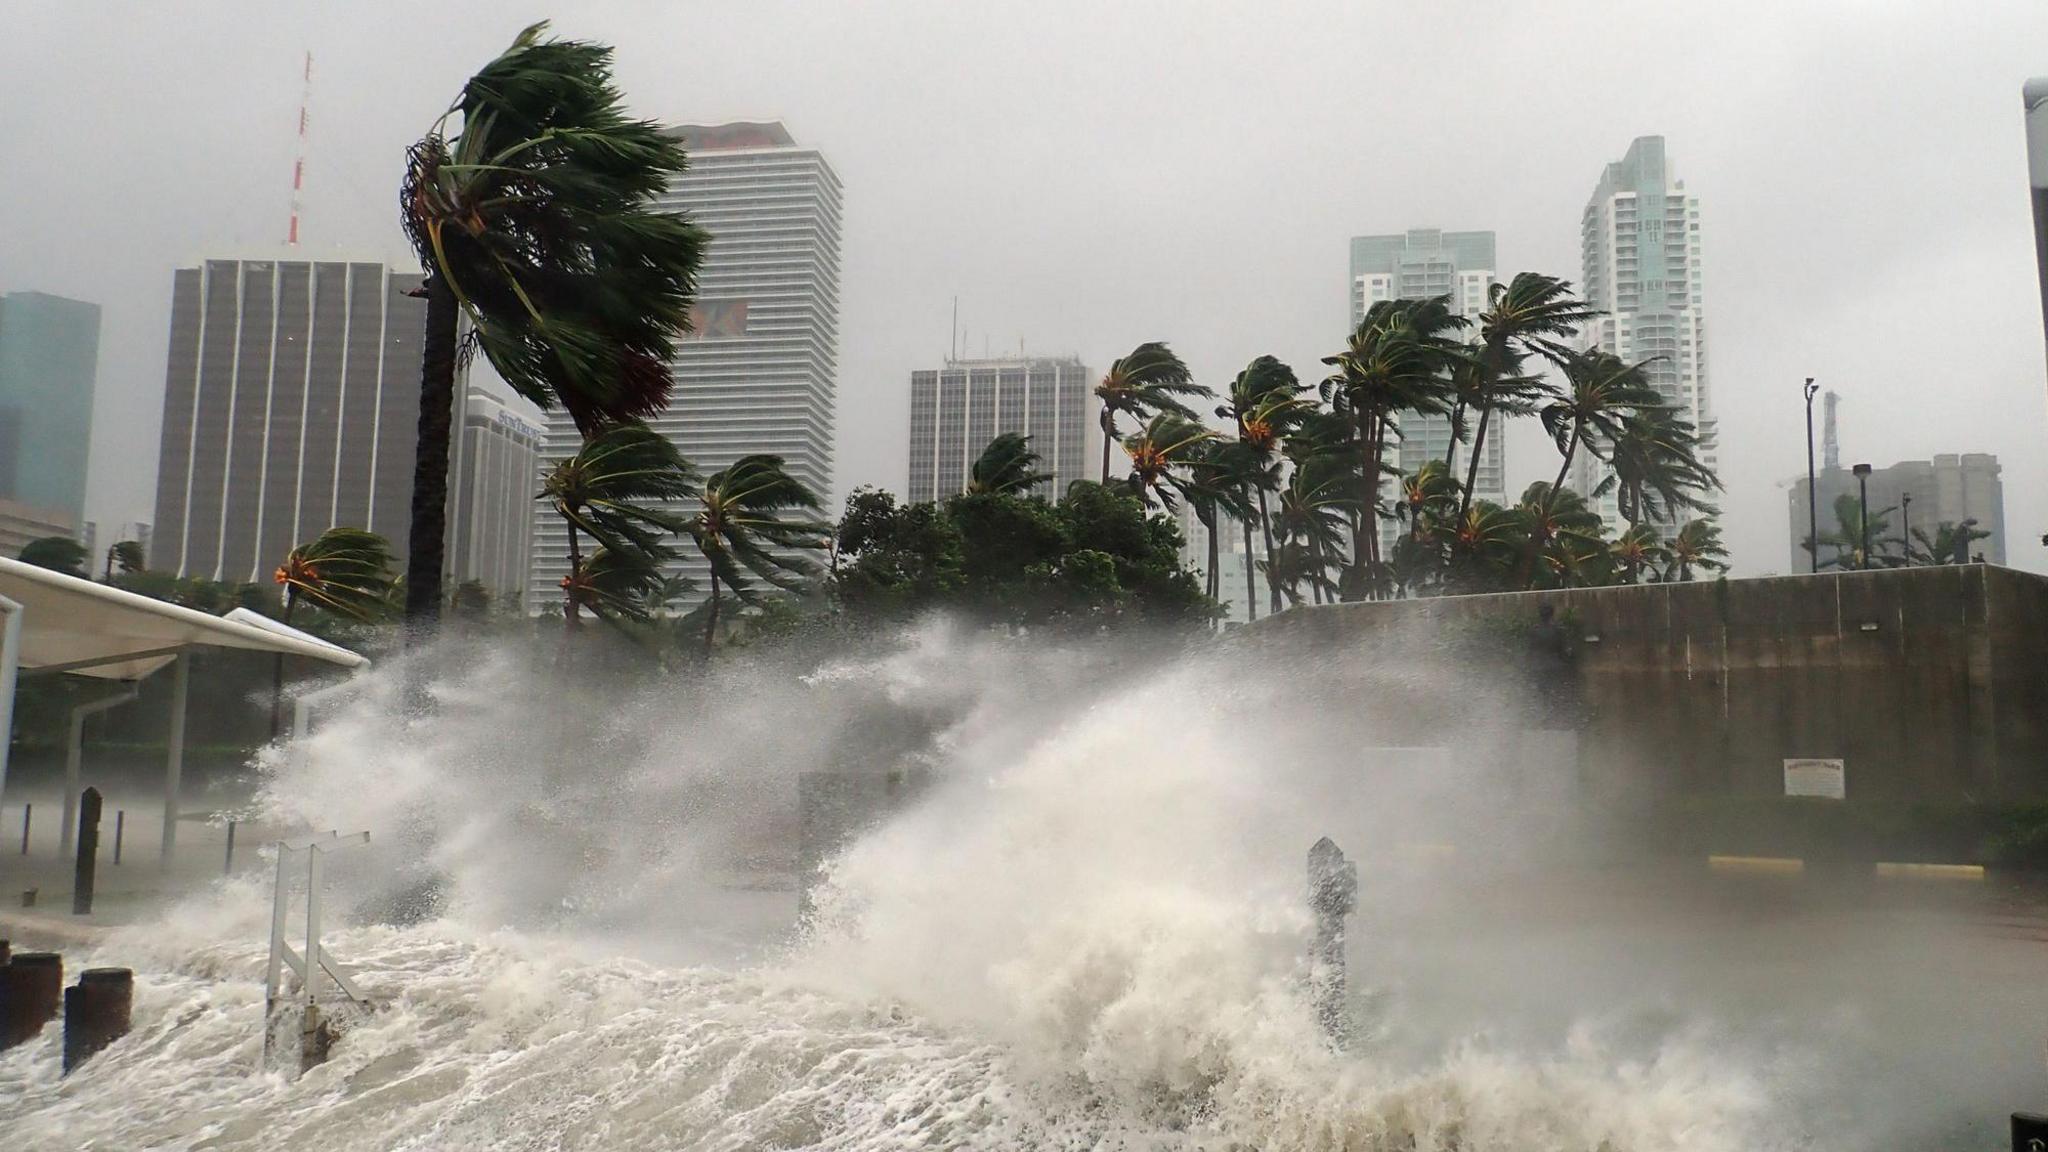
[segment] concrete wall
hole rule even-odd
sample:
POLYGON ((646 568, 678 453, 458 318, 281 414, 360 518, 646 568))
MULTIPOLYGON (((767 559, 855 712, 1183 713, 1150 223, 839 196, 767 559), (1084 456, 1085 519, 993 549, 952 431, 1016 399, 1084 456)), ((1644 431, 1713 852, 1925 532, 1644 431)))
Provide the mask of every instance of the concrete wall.
MULTIPOLYGON (((1766 797, 1783 795, 1782 760, 1799 756, 1845 759, 1848 799, 1956 803, 2048 799, 2048 579, 1987 564, 1355 604, 1293 610, 1251 627, 1246 639, 1302 649, 1380 647, 1393 659, 1414 659, 1434 636, 1484 633, 1487 643, 1462 646, 1456 656, 1507 685, 1527 679, 1518 650, 1542 603, 1553 603, 1570 639, 1586 720, 1582 769, 1596 778, 1662 795, 1766 797)), ((1448 711, 1403 703, 1408 724, 1432 724, 1448 711)))

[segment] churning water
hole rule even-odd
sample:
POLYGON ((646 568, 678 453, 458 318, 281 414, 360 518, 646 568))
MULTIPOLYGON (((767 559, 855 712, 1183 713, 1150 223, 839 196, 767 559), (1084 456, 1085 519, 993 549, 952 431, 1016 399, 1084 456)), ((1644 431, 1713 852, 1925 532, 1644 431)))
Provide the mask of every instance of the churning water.
POLYGON ((1157 1148, 1726 1150, 1830 1145, 1815 1132, 1848 1047, 1878 1038, 1835 999, 1816 1017, 1687 1001, 1686 946, 1628 965, 1629 935, 1559 925, 1499 892, 1541 868, 1549 847, 1597 834, 1550 805, 1544 781, 1513 779, 1512 739, 1470 725, 1450 762, 1375 738, 1356 692, 1434 692, 1444 685, 1364 668, 1342 681, 1247 650, 1202 654, 993 641, 932 624, 868 656, 809 666, 766 660, 688 687, 572 688, 504 658, 465 654, 432 724, 402 725, 382 681, 324 726, 301 762, 277 761, 262 803, 313 828, 371 829, 373 848, 336 859, 335 890, 356 917, 327 941, 379 1007, 349 1027, 330 1062, 299 1078, 259 1071, 267 883, 229 882, 66 961, 137 967, 135 1032, 69 1078, 59 1078, 56 1030, 0 1059, 0 1142, 14 1148, 375 1149, 1157 1148), (934 784, 913 806, 856 841, 834 862, 807 932, 791 933, 796 771, 910 756, 931 762, 934 784), (1324 1044, 1303 991, 1304 849, 1328 832, 1363 862, 1352 948, 1356 1037, 1346 1054, 1324 1044))

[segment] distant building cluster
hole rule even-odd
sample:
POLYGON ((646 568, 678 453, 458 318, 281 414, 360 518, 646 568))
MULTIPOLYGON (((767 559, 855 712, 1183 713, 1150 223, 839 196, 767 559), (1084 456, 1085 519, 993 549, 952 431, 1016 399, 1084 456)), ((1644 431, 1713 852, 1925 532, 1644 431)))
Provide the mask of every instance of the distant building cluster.
MULTIPOLYGON (((1941 525, 1967 525, 1989 535, 1966 543, 1967 558, 2003 565, 2007 557, 2001 467, 1995 455, 1981 453, 1939 454, 1928 460, 1904 461, 1885 468, 1873 468, 1866 480, 1870 515, 1885 522, 1883 538, 1873 537, 1872 554, 1885 553, 1884 538, 1909 539, 1914 550, 1925 551, 1917 537, 1924 534, 1932 544, 1941 525)), ((1825 566, 1845 549, 1824 543, 1842 532, 1834 507, 1840 498, 1859 499, 1862 488, 1853 472, 1832 461, 1816 473, 1817 502, 1809 509, 1807 477, 1800 477, 1790 486, 1788 506, 1790 572, 1807 572, 1813 562, 1805 543, 1809 535, 1809 511, 1815 509, 1822 541, 1819 561, 1825 566)), ((1928 558, 1943 563, 1954 561, 1953 554, 1928 558)))
POLYGON ((16 537, 73 536, 84 517, 101 311, 96 304, 33 291, 18 291, 0 295, 0 550, 16 537))

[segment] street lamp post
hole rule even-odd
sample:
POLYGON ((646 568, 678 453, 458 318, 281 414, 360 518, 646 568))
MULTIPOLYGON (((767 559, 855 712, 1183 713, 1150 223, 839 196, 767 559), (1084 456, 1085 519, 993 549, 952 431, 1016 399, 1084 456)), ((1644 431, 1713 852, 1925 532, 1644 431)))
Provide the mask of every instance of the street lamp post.
POLYGON ((1910 506, 1912 499, 1910 492, 1903 492, 1901 498, 1902 528, 1902 535, 1905 553, 1905 563, 1907 567, 1912 566, 1912 538, 1910 526, 1910 506))
POLYGON ((1867 488, 1867 481, 1872 469, 1871 465, 1864 463, 1853 465, 1852 472, 1857 478, 1859 486, 1859 511, 1861 546, 1859 567, 1865 569, 1870 568, 1870 533, 1867 488))
POLYGON ((1809 472, 1809 544, 1811 572, 1818 573, 1817 494, 1817 484, 1813 435, 1813 400, 1819 388, 1812 377, 1805 380, 1803 388, 1804 395, 1809 472))

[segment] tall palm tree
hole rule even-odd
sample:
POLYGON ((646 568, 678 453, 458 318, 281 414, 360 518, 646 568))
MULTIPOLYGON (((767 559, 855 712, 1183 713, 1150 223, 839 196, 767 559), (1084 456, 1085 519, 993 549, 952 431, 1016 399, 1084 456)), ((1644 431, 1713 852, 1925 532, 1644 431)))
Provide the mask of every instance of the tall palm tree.
POLYGON ((1607 446, 1610 471, 1595 494, 1615 493, 1618 512, 1631 527, 1647 521, 1667 521, 1682 511, 1714 512, 1704 497, 1721 486, 1717 475, 1699 458, 1700 444, 1694 425, 1662 403, 1642 406, 1624 414, 1607 446))
POLYGON ((1352 421, 1352 440, 1363 482, 1349 580, 1353 596, 1376 591, 1381 584, 1377 538, 1380 482, 1390 439, 1399 436, 1397 413, 1445 414, 1453 401, 1450 374, 1467 353, 1456 335, 1470 323, 1449 310, 1447 296, 1426 299, 1381 301, 1372 306, 1349 337, 1345 351, 1323 361, 1336 370, 1324 383, 1324 396, 1352 421))
POLYGON ((1454 455, 1465 410, 1477 410, 1478 417, 1459 515, 1468 510, 1492 415, 1497 411, 1509 415, 1526 415, 1535 412, 1551 392, 1541 378, 1528 374, 1528 358, 1533 354, 1561 366, 1570 354, 1563 344, 1586 321, 1600 314, 1574 296, 1570 282, 1533 272, 1523 272, 1504 285, 1496 284, 1489 289, 1488 306, 1479 319, 1480 338, 1471 373, 1463 375, 1453 419, 1453 441, 1450 451, 1454 455))
POLYGON ((1692 570, 1696 567, 1722 572, 1728 570, 1727 551, 1721 539, 1719 526, 1712 520, 1697 517, 1684 523, 1668 545, 1670 556, 1667 577, 1686 582, 1692 579, 1692 570))
POLYGON ((759 602, 753 578, 785 590, 796 588, 817 571, 817 564, 795 550, 823 550, 831 526, 815 519, 784 519, 789 512, 816 512, 820 507, 818 497, 785 470, 782 457, 756 454, 744 456, 704 481, 698 512, 686 522, 686 530, 710 566, 709 604, 703 640, 708 653, 714 644, 724 588, 746 603, 759 602))
POLYGON ((999 435, 989 442, 972 466, 966 491, 971 494, 1026 494, 1034 487, 1051 478, 1053 474, 1037 471, 1042 458, 1029 447, 1030 436, 1011 432, 999 435))
POLYGON ((1133 494, 1150 504, 1154 497, 1170 512, 1176 507, 1175 493, 1186 483, 1186 471, 1196 460, 1201 446, 1217 435, 1194 419, 1168 410, 1154 415, 1140 431, 1124 439, 1123 447, 1131 462, 1128 484, 1133 494))
POLYGON ((1357 487, 1350 457, 1319 453, 1297 459, 1282 491, 1274 520, 1277 552, 1295 549, 1288 563, 1281 566, 1277 576, 1292 602, 1300 603, 1290 581, 1305 576, 1310 579, 1312 600, 1321 604, 1326 593, 1334 595, 1339 585, 1326 574, 1333 567, 1344 567, 1344 529, 1357 503, 1357 487))
MULTIPOLYGON (((671 441, 635 420, 601 428, 590 437, 576 454, 559 462, 544 477, 540 498, 547 500, 566 526, 571 582, 582 568, 581 536, 587 535, 612 555, 606 573, 614 577, 626 571, 625 553, 639 554, 654 570, 675 554, 664 538, 684 531, 683 518, 655 504, 685 500, 696 494, 695 473, 671 441)), ((572 629, 579 625, 581 600, 573 595, 565 597, 565 623, 572 629)))
POLYGON ((1131 353, 1114 361, 1094 391, 1101 403, 1100 424, 1104 436, 1101 484, 1109 485, 1110 444, 1118 439, 1116 416, 1126 413, 1142 424, 1156 414, 1169 413, 1192 421, 1196 414, 1180 397, 1203 398, 1211 396, 1207 387, 1195 383, 1187 366, 1162 342, 1146 342, 1136 347, 1131 353))
MULTIPOLYGON (((289 626, 301 600, 346 619, 362 622, 377 619, 388 610, 395 579, 390 545, 382 535, 360 529, 336 527, 290 550, 273 574, 274 582, 283 588, 282 622, 289 626)), ((284 653, 274 656, 271 735, 274 740, 281 732, 284 653)))
MULTIPOLYGON (((1305 395, 1309 387, 1300 383, 1291 367, 1267 354, 1254 359, 1233 381, 1223 404, 1216 409, 1217 416, 1231 420, 1243 455, 1240 471, 1246 489, 1239 494, 1242 503, 1256 508, 1264 550, 1270 557, 1274 544, 1267 497, 1279 488, 1277 457, 1283 442, 1315 406, 1305 395)), ((1268 584, 1271 611, 1278 612, 1282 606, 1279 576, 1269 569, 1268 584)), ((1251 554, 1247 524, 1247 557, 1251 554)))
POLYGON ((590 553, 576 558, 569 573, 560 583, 564 594, 565 616, 573 618, 585 609, 610 624, 628 621, 644 624, 650 617, 650 601, 663 585, 665 578, 655 560, 644 553, 631 549, 616 551, 600 545, 590 553))
POLYGON ((1396 592, 1401 595, 1420 589, 1441 566, 1446 545, 1444 528, 1455 522, 1461 487, 1449 472, 1449 465, 1443 459, 1431 459, 1399 480, 1398 499, 1392 510, 1396 521, 1407 525, 1407 530, 1394 542, 1396 592))
POLYGON ((686 331, 706 235, 677 212, 654 210, 654 200, 687 165, 680 142, 653 122, 627 118, 611 78, 611 48, 586 42, 542 39, 545 23, 525 28, 508 49, 469 80, 453 103, 410 150, 401 195, 401 222, 427 273, 420 412, 407 566, 406 617, 424 631, 439 617, 448 461, 460 321, 467 319, 471 340, 511 388, 544 409, 562 405, 587 437, 610 421, 650 415, 666 407, 675 343, 686 331))
POLYGON ((1607 352, 1596 349, 1574 354, 1565 360, 1566 389, 1540 412, 1542 423, 1555 442, 1562 456, 1559 472, 1550 488, 1563 488, 1576 452, 1581 447, 1598 456, 1598 444, 1610 442, 1619 436, 1623 419, 1643 409, 1662 405, 1662 399, 1642 373, 1643 364, 1630 364, 1607 352))
POLYGON ((1515 526, 1515 546, 1519 555, 1513 587, 1519 590, 1564 586, 1585 582, 1580 577, 1596 555, 1604 558, 1607 549, 1601 517, 1572 489, 1539 481, 1529 486, 1511 512, 1515 526))

